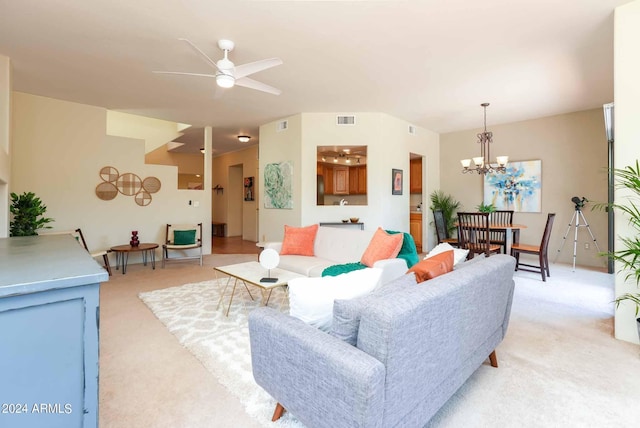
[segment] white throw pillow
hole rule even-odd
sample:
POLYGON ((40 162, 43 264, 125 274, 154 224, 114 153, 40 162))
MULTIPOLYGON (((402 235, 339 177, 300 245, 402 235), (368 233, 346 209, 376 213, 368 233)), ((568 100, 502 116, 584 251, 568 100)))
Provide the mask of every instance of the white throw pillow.
POLYGON ((290 315, 300 319, 305 322, 324 331, 329 331, 332 323, 334 299, 350 299, 368 294, 379 285, 383 270, 376 268, 366 268, 335 276, 304 278, 295 278, 288 283, 289 295, 290 315))
POLYGON ((454 267, 459 263, 461 263, 465 261, 470 250, 456 248, 447 243, 441 243, 432 249, 425 257, 425 259, 446 251, 453 250, 454 252, 454 267))

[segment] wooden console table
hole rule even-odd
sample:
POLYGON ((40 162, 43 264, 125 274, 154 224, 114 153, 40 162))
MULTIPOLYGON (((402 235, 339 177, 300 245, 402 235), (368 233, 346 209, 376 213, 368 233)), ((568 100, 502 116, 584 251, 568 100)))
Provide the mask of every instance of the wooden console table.
POLYGON ((212 236, 221 237, 225 237, 226 235, 226 223, 222 222, 212 222, 212 236))

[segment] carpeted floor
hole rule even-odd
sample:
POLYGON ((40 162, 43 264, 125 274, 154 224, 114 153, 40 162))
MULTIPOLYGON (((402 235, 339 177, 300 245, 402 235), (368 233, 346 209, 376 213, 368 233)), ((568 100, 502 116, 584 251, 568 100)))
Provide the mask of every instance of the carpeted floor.
MULTIPOLYGON (((498 350, 499 370, 484 364, 430 422, 429 427, 486 426, 523 426, 527 427, 578 426, 604 427, 626 425, 632 421, 640 421, 640 394, 635 387, 640 371, 639 348, 611 338, 612 294, 608 275, 591 271, 571 272, 569 267, 555 267, 552 281, 543 284, 537 276, 526 273, 516 273, 516 289, 509 333, 498 350)), ((185 347, 239 399, 248 414, 265 426, 301 426, 291 415, 275 425, 269 421, 275 402, 252 380, 246 314, 260 302, 250 302, 247 292, 241 289, 245 299, 236 299, 228 318, 216 308, 220 287, 214 280, 140 294, 141 298, 185 347)))

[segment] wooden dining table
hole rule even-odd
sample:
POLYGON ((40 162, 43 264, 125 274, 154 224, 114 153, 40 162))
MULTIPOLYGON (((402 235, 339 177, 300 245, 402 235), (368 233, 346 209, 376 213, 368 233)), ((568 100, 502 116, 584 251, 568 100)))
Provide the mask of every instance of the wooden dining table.
MULTIPOLYGON (((506 231, 506 254, 510 254, 512 243, 513 245, 513 231, 516 231, 517 235, 521 229, 527 229, 527 226, 523 224, 511 223, 490 223, 489 226, 490 231, 506 231)), ((458 226, 457 221, 454 225, 458 226)))
POLYGON ((528 228, 525 224, 507 223, 490 223, 489 227, 490 231, 506 231, 506 254, 510 254, 512 243, 513 245, 513 231, 516 231, 516 234, 519 235, 519 230, 528 228))

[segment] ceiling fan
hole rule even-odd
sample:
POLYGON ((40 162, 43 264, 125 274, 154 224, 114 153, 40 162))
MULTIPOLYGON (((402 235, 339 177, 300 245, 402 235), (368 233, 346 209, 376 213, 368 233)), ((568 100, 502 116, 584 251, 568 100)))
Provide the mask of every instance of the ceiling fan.
POLYGON ((282 64, 284 62, 279 58, 271 58, 235 66, 233 62, 228 59, 228 53, 233 50, 235 45, 233 41, 224 39, 218 41, 218 46, 224 53, 224 58, 215 62, 193 43, 185 38, 180 38, 180 40, 185 42, 211 66, 216 70, 215 74, 209 74, 171 71, 152 71, 158 74, 167 74, 197 76, 215 78, 218 86, 224 88, 230 88, 236 85, 265 92, 276 95, 281 95, 281 90, 261 82, 248 78, 247 76, 282 64))

